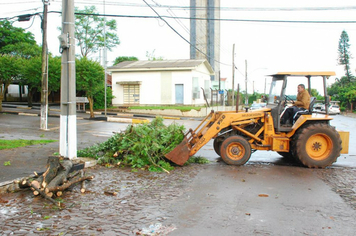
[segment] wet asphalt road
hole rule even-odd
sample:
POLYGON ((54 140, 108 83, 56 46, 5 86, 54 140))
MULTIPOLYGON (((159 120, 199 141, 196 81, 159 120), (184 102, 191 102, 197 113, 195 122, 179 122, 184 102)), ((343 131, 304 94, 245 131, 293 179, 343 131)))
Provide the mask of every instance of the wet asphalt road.
MULTIPOLYGON (((176 169, 168 175, 164 173, 150 173, 143 171, 133 173, 124 168, 115 168, 109 169, 99 166, 86 170, 97 177, 88 184, 88 193, 79 194, 79 188, 75 187, 63 196, 66 208, 62 210, 55 209, 38 197, 33 197, 30 191, 0 195, 0 235, 131 235, 145 227, 158 223, 162 224, 161 233, 172 235, 354 235, 356 224, 354 220, 356 216, 356 150, 354 130, 356 125, 355 118, 335 116, 332 124, 343 130, 350 131, 350 154, 341 156, 333 166, 324 170, 307 169, 294 163, 286 163, 277 153, 258 151, 253 154, 248 164, 240 167, 226 165, 219 161, 210 142, 196 154, 207 158, 213 162, 207 165, 193 165, 176 169), (107 196, 103 192, 107 190, 114 190, 118 192, 118 196, 107 196)), ((49 118, 49 131, 39 131, 39 117, 26 117, 4 114, 0 114, 0 138, 7 139, 58 139, 59 118, 49 118)), ((30 147, 9 151, 0 151, 0 161, 11 159, 12 164, 24 165, 23 174, 31 173, 46 164, 47 156, 58 150, 58 142, 40 147, 30 147), (31 162, 36 164, 31 168, 31 162)), ((78 120, 78 149, 106 140, 114 132, 124 129, 128 124, 83 120, 78 120)), ((165 120, 171 122, 183 123, 188 128, 195 128, 199 121, 181 121, 165 120)), ((4 165, 0 165, 1 179, 5 172, 4 165)))

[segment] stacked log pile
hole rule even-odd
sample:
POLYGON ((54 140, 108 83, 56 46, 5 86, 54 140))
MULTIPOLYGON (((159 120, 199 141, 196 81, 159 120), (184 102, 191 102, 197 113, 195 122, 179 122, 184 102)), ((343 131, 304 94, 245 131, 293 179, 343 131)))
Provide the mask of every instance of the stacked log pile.
POLYGON ((46 170, 42 175, 35 173, 36 179, 26 179, 22 180, 19 184, 21 188, 30 187, 34 195, 40 195, 46 199, 59 206, 60 206, 60 203, 52 198, 60 197, 63 193, 63 191, 75 184, 81 183, 81 193, 85 193, 85 181, 92 180, 95 176, 85 176, 85 173, 83 169, 72 172, 73 168, 73 163, 68 159, 64 159, 60 157, 54 156, 50 156, 47 161, 46 170))

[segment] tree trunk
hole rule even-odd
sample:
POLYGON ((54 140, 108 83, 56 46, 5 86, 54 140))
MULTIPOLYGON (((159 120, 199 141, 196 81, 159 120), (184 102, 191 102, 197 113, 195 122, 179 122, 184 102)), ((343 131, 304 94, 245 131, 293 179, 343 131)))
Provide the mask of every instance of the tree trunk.
POLYGON ((31 185, 35 186, 39 189, 44 188, 48 185, 57 174, 58 170, 60 167, 59 158, 55 156, 50 156, 48 159, 46 168, 47 168, 45 172, 39 177, 35 180, 31 182, 31 185))
MULTIPOLYGON (((3 96, 1 92, 0 97, 0 113, 2 110, 2 104, 3 96)), ((1 86, 1 85, 0 84, 0 86, 1 86)))
POLYGON ((94 101, 93 97, 89 96, 86 98, 88 98, 90 110, 90 118, 94 118, 94 114, 93 105, 94 101))
POLYGON ((63 168, 58 173, 55 178, 53 178, 51 182, 46 186, 46 190, 45 192, 47 193, 52 191, 47 191, 47 189, 49 189, 60 185, 64 183, 67 179, 67 177, 72 167, 72 162, 69 160, 64 160, 61 164, 63 168))
POLYGON ((28 91, 28 99, 27 97, 28 101, 28 107, 32 107, 33 105, 33 96, 35 89, 31 88, 29 88, 28 91))
POLYGON ((4 83, 5 84, 0 84, 0 111, 2 111, 2 102, 5 96, 6 91, 10 84, 4 83), (4 85, 4 87, 1 86, 4 85))

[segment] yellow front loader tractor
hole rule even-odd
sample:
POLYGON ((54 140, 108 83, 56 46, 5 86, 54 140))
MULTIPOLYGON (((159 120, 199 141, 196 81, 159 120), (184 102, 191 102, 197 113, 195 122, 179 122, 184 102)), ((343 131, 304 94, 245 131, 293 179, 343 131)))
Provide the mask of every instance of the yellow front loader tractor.
MULTIPOLYGON (((324 168, 331 165, 337 160, 341 153, 348 153, 349 132, 337 131, 330 123, 331 118, 328 113, 328 107, 329 100, 326 91, 326 81, 330 76, 334 76, 335 72, 281 72, 273 75, 269 96, 267 98, 267 107, 256 110, 244 112, 232 111, 221 111, 217 112, 211 111, 199 125, 195 130, 190 129, 185 135, 183 140, 176 148, 166 155, 166 158, 179 165, 183 165, 186 161, 212 139, 214 140, 213 145, 215 152, 222 158, 225 163, 232 165, 243 165, 249 160, 252 153, 256 150, 275 151, 284 157, 289 158, 296 158, 304 165, 311 168, 324 168), (303 79, 307 81, 306 87, 311 95, 311 81, 321 77, 325 96, 325 106, 326 114, 317 114, 313 113, 313 106, 315 102, 315 98, 311 97, 309 109, 296 113, 293 120, 293 124, 287 126, 281 125, 280 120, 286 105, 292 99, 286 94, 287 90, 287 83, 294 84, 302 83, 303 79)), ((294 91, 298 86, 293 86, 294 91)), ((321 85, 320 80, 318 85, 321 85)))

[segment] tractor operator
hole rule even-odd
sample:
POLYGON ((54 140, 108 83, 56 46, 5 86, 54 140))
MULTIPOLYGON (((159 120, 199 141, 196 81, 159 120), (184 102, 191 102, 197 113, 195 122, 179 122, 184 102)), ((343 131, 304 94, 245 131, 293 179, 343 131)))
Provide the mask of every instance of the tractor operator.
POLYGON ((298 87, 297 101, 293 102, 293 106, 288 108, 287 108, 281 119, 281 124, 288 124, 288 123, 292 125, 294 116, 298 111, 303 111, 309 109, 310 100, 310 96, 308 92, 308 91, 305 90, 305 88, 304 84, 299 84, 298 87))

